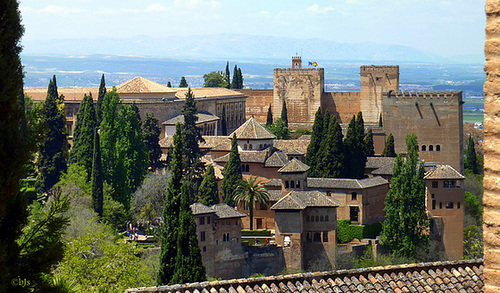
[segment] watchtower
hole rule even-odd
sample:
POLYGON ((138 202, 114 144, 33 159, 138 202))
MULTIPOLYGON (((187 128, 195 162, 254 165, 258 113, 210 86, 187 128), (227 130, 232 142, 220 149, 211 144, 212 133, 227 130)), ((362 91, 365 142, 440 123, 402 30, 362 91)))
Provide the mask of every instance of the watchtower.
POLYGON ((372 65, 370 66, 361 66, 360 71, 360 110, 363 114, 364 123, 373 124, 378 123, 381 114, 383 110, 382 98, 383 94, 391 91, 399 92, 399 66, 378 66, 372 65))
POLYGON ((303 68, 302 67, 302 63, 301 56, 300 56, 297 55, 292 57, 292 68, 299 69, 303 68))

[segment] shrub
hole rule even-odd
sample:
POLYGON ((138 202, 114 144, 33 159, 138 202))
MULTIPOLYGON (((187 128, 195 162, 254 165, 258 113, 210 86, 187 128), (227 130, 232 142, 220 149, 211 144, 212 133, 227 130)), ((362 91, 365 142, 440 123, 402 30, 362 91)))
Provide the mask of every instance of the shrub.
POLYGON ((339 243, 346 243, 351 241, 355 238, 360 240, 364 238, 374 238, 381 234, 382 227, 381 223, 378 223, 366 225, 354 225, 350 224, 350 220, 346 219, 341 219, 337 221, 337 238, 339 243))

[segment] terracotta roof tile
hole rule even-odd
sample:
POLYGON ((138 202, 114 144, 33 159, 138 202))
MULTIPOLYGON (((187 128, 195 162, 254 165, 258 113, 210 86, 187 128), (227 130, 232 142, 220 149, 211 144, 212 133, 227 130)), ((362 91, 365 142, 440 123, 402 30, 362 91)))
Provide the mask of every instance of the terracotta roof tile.
POLYGON ((257 121, 252 117, 251 117, 237 129, 228 136, 232 138, 235 134, 237 139, 245 139, 249 140, 256 139, 274 139, 277 137, 269 131, 257 121))
MULTIPOLYGON (((192 91, 196 99, 208 98, 219 97, 237 97, 239 96, 244 97, 248 96, 239 92, 225 88, 219 88, 203 87, 201 88, 191 88, 191 92, 192 91)), ((176 97, 180 99, 184 99, 187 92, 189 88, 173 88, 176 92, 176 97)))
POLYGON ((305 154, 307 153, 307 148, 310 142, 310 140, 303 140, 299 139, 295 140, 281 140, 275 139, 273 142, 273 146, 278 149, 286 152, 289 153, 293 152, 297 150, 305 154))
POLYGON ((262 185, 266 186, 281 187, 282 185, 282 183, 280 179, 272 179, 262 185))
MULTIPOLYGON (((241 162, 244 163, 264 163, 267 157, 267 153, 266 149, 261 151, 243 151, 239 152, 241 162)), ((227 163, 229 160, 230 153, 215 159, 214 161, 218 163, 227 163)))
POLYGON ((157 83, 142 77, 136 77, 132 79, 116 86, 117 93, 171 93, 175 93, 176 90, 163 85, 157 83))
POLYGON ((277 171, 281 173, 294 173, 307 172, 310 168, 309 166, 302 162, 294 158, 277 171))
POLYGON ((276 151, 267 159, 265 163, 265 167, 282 167, 289 162, 289 161, 286 154, 284 152, 280 151, 276 151))
POLYGON ((308 178, 307 181, 308 188, 316 188, 323 189, 321 188, 336 189, 359 189, 377 186, 388 184, 388 181, 381 177, 377 175, 376 177, 360 179, 331 178, 308 178))
POLYGON ((429 171, 424 175, 424 179, 456 179, 460 180, 466 178, 462 175, 452 167, 449 165, 439 165, 429 171))
MULTIPOLYGON (((220 118, 210 113, 206 112, 197 112, 198 119, 196 123, 196 124, 200 124, 205 122, 216 121, 220 119, 220 118)), ((162 123, 162 125, 175 125, 179 122, 184 123, 184 115, 180 114, 162 123)))
POLYGON ((331 197, 327 196, 323 193, 319 191, 293 191, 289 193, 289 194, 282 198, 275 204, 270 208, 273 210, 302 210, 308 207, 337 207, 341 204, 339 202, 331 197))

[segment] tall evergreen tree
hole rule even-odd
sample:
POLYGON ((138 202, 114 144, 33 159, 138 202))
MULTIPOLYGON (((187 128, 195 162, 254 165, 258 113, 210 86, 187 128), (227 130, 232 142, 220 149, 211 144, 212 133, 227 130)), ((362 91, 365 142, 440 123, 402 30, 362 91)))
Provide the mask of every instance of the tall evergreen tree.
POLYGON ((227 121, 226 114, 225 105, 223 105, 222 110, 221 127, 221 132, 223 136, 227 136, 227 121))
POLYGON ((244 84, 243 81, 244 79, 242 73, 241 68, 238 68, 237 72, 238 78, 238 89, 243 89, 244 84))
POLYGON ((380 113, 379 118, 378 126, 380 127, 383 127, 382 115, 380 113))
POLYGON ((203 176, 203 180, 199 188, 198 193, 198 202, 203 204, 207 206, 211 206, 219 203, 219 196, 218 187, 214 171, 213 165, 208 165, 206 169, 205 175, 203 176))
POLYGON ((163 167, 160 160, 162 152, 159 143, 159 137, 161 130, 158 125, 158 121, 152 113, 146 115, 145 121, 143 125, 143 131, 144 143, 148 152, 148 156, 149 168, 153 171, 157 170, 157 169, 163 167))
POLYGON ((468 145, 465 151, 464 168, 464 169, 469 171, 473 173, 474 174, 479 174, 480 172, 478 165, 476 152, 475 150, 475 146, 473 138, 469 134, 468 145))
POLYGON ((281 113, 281 118, 285 123, 286 127, 288 127, 288 121, 287 110, 286 101, 284 97, 283 101, 281 113))
MULTIPOLYGON (((324 115, 323 118, 323 124, 321 137, 324 138, 328 135, 328 132, 329 124, 331 120, 331 116, 328 110, 326 110, 324 115)), ((322 145, 325 141, 326 144, 326 140, 324 139, 322 139, 322 145)))
POLYGON ((239 89, 239 82, 238 69, 236 64, 234 67, 232 83, 231 84, 231 88, 234 89, 239 89))
POLYGON ((429 230, 429 222, 427 218, 425 202, 424 165, 419 160, 417 139, 415 134, 410 134, 406 136, 407 152, 406 159, 403 160, 401 154, 397 155, 391 181, 391 188, 386 197, 386 203, 385 207, 386 217, 382 225, 383 229, 381 236, 384 246, 397 255, 407 257, 414 257, 417 247, 427 245, 429 241, 428 228, 429 230))
POLYGON ((192 212, 190 208, 190 197, 188 183, 186 180, 181 187, 180 211, 179 216, 179 224, 177 236, 177 252, 175 260, 175 271, 170 283, 175 284, 189 283, 205 281, 206 279, 206 272, 202 260, 200 249, 198 243, 196 226, 192 212))
POLYGON ((384 151, 383 149, 382 157, 396 157, 394 142, 394 138, 392 134, 393 133, 390 133, 385 144, 384 151))
POLYGON ((121 105, 121 101, 114 87, 113 90, 105 94, 102 106, 102 121, 100 125, 100 134, 101 150, 103 171, 105 182, 113 186, 113 178, 115 178, 115 167, 117 162, 115 148, 117 142, 119 126, 118 125, 118 109, 121 105))
POLYGON ((103 212, 103 174, 100 148, 100 144, 98 128, 96 126, 94 135, 93 158, 93 162, 91 176, 92 199, 93 207, 94 211, 102 218, 103 212))
POLYGON ((310 166, 308 173, 308 177, 319 177, 317 165, 318 152, 320 151, 323 134, 323 116, 320 108, 319 107, 315 115, 315 119, 313 124, 312 131, 311 139, 307 149, 306 160, 306 164, 310 166))
POLYGON ((231 87, 230 73, 229 66, 229 61, 227 61, 225 72, 225 73, 224 77, 227 83, 227 86, 226 86, 229 90, 231 87))
POLYGON ((223 199, 224 203, 230 206, 234 206, 233 194, 237 184, 242 179, 241 166, 241 162, 238 150, 236 135, 233 135, 231 143, 231 149, 229 159, 224 168, 223 173, 224 177, 222 183, 223 199))
POLYGON ((99 89, 99 92, 96 105, 96 109, 97 125, 98 125, 101 123, 102 119, 102 105, 106 91, 105 80, 104 73, 101 78, 99 89))
POLYGON ((267 114, 266 127, 268 127, 272 125, 273 123, 273 118, 271 106, 270 104, 268 110, 267 114))
POLYGON ((339 123, 333 114, 330 118, 330 123, 328 123, 328 133, 324 140, 320 153, 318 157, 318 161, 320 161, 318 168, 319 177, 328 178, 336 178, 341 177, 343 171, 344 165, 344 148, 342 138, 342 130, 339 123))
POLYGON ((66 171, 66 157, 67 149, 66 126, 66 120, 64 115, 58 108, 57 86, 54 80, 50 80, 47 97, 44 103, 42 122, 46 129, 46 136, 40 147, 38 162, 37 162, 39 173, 36 185, 39 193, 46 192, 58 182, 61 174, 66 171))
POLYGON ((169 81, 168 80, 167 87, 171 88, 172 86, 171 82, 169 81))
POLYGON ((180 200, 181 189, 184 166, 183 161, 184 146, 183 141, 182 126, 177 124, 175 133, 173 137, 173 144, 170 167, 171 169, 171 176, 165 197, 165 206, 163 210, 163 218, 164 224, 160 229, 160 239, 161 243, 160 264, 157 279, 157 285, 161 285, 170 284, 175 271, 175 261, 177 254, 177 230, 179 226, 180 200))
POLYGON ((182 79, 181 80, 179 86, 180 88, 184 88, 188 87, 188 84, 184 76, 180 78, 182 79))
POLYGON ((91 94, 85 95, 80 105, 81 105, 77 115, 77 120, 75 124, 75 129, 73 139, 73 147, 70 153, 70 164, 78 164, 83 166, 87 173, 87 180, 90 180, 92 172, 92 168, 93 156, 92 156, 94 145, 94 130, 96 127, 96 115, 93 100, 91 94))
POLYGON ((368 131, 368 133, 365 138, 364 141, 364 152, 367 158, 368 157, 373 157, 375 154, 374 150, 373 133, 371 127, 368 131))
POLYGON ((353 117, 348 127, 345 140, 344 139, 345 153, 344 176, 348 178, 353 178, 360 179, 364 177, 364 171, 366 163, 366 156, 364 146, 364 124, 361 111, 359 112, 357 118, 353 116, 353 117))

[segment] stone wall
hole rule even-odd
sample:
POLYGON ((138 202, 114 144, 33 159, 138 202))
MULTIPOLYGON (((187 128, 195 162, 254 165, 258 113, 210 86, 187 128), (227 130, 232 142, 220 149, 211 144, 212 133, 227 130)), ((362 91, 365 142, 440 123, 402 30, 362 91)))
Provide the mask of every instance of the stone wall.
POLYGON ((364 122, 367 124, 373 124, 378 123, 379 117, 383 110, 382 101, 382 94, 389 91, 399 91, 399 66, 373 66, 361 66, 360 71, 360 109, 363 113, 364 122))
POLYGON ((267 245, 263 246, 244 246, 244 250, 248 257, 246 258, 244 267, 243 268, 243 277, 248 277, 256 273, 264 274, 268 276, 271 275, 275 275, 281 272, 285 269, 285 264, 283 254, 283 248, 275 245, 267 245))
POLYGON ((326 92, 322 94, 321 101, 321 105, 323 113, 328 110, 330 114, 335 115, 340 123, 347 124, 349 123, 353 116, 357 114, 360 110, 360 92, 326 92))
MULTIPOLYGON (((266 123, 267 119, 267 114, 269 106, 273 107, 274 102, 273 89, 242 89, 238 91, 248 96, 246 103, 246 119, 253 117, 261 123, 266 123)), ((274 119, 280 117, 273 117, 274 119)))

